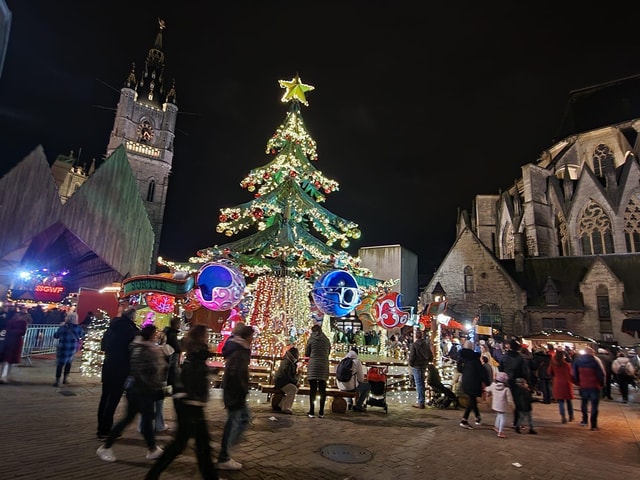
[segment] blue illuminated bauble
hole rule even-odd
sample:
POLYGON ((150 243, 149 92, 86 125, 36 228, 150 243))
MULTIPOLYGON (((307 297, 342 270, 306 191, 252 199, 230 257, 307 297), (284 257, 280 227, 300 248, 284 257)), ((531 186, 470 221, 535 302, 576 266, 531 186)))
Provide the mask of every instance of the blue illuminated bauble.
POLYGON ((244 277, 238 268, 228 264, 218 263, 208 263, 201 268, 197 276, 195 294, 199 302, 208 309, 215 311, 222 311, 229 310, 234 307, 241 301, 246 285, 244 277))
POLYGON ((344 316, 352 312, 359 303, 360 299, 357 283, 355 279, 349 272, 342 270, 333 270, 324 274, 315 281, 312 291, 312 295, 316 306, 323 313, 331 316, 340 317, 344 316))

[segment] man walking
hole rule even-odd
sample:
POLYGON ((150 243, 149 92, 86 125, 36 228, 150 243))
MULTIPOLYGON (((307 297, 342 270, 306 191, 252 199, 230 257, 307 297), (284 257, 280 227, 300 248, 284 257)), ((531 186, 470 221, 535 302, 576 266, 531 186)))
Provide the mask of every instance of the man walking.
POLYGON ((129 346, 134 337, 141 332, 134 322, 136 312, 135 308, 126 308, 119 317, 113 319, 104 334, 101 343, 101 349, 104 353, 104 359, 102 369, 102 391, 98 409, 98 420, 97 437, 105 440, 113 425, 115 412, 124 392, 126 380, 129 374, 130 362, 130 353, 129 346))
POLYGON ((224 404, 227 410, 227 420, 225 424, 218 460, 218 470, 241 470, 243 465, 230 457, 230 449, 240 440, 250 421, 250 413, 246 399, 249 392, 249 366, 251 354, 251 344, 253 340, 254 330, 252 326, 242 325, 236 335, 228 339, 225 345, 226 349, 225 358, 225 370, 223 378, 223 396, 224 404))
POLYGON ((595 351, 590 347, 585 347, 585 353, 577 355, 574 361, 572 369, 575 384, 579 386, 579 391, 581 398, 581 402, 582 420, 579 426, 588 426, 590 420, 592 432, 599 430, 598 423, 598 410, 601 392, 605 381, 604 374, 604 368, 601 362, 595 355, 595 351), (590 404, 591 408, 590 417, 588 408, 590 404))

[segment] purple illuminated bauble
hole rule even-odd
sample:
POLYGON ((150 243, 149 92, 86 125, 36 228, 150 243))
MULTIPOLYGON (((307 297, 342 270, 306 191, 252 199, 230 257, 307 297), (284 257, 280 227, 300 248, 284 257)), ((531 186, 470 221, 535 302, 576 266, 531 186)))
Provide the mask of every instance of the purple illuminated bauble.
POLYGON ((222 311, 229 310, 234 307, 241 301, 246 285, 244 277, 238 268, 233 266, 221 263, 209 263, 202 267, 197 276, 195 294, 199 302, 206 308, 215 311, 222 311))

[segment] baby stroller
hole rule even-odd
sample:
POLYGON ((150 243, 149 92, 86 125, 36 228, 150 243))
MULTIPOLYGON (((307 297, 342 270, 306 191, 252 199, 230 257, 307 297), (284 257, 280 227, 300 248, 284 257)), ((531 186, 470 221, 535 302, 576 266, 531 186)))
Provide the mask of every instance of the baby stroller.
POLYGON ((445 409, 453 404, 455 410, 458 406, 458 399, 454 392, 443 384, 441 380, 440 375, 437 369, 432 363, 427 366, 428 373, 427 374, 427 383, 432 391, 432 397, 428 404, 435 407, 445 409))
POLYGON ((383 407, 386 414, 388 411, 388 406, 386 401, 387 379, 387 375, 388 367, 369 367, 367 375, 367 380, 371 387, 371 392, 367 402, 367 406, 383 407))

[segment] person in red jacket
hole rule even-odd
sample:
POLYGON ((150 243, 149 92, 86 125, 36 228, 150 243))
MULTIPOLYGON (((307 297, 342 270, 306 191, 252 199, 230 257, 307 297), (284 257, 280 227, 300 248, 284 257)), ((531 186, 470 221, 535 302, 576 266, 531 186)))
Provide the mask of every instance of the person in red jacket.
POLYGON ((566 359, 562 349, 557 349, 554 354, 549 364, 548 371, 552 378, 552 392, 553 398, 557 401, 562 423, 567 423, 567 418, 566 413, 568 413, 568 421, 574 421, 574 412, 572 400, 574 397, 573 390, 573 386, 571 374, 571 364, 566 359))
POLYGON ((585 350, 575 357, 572 369, 574 381, 579 387, 579 391, 581 398, 581 402, 582 420, 579 426, 589 426, 588 420, 590 420, 591 426, 591 430, 598 431, 598 409, 601 392, 604 385, 604 367, 599 359, 596 357, 594 349, 586 346, 585 350), (590 404, 591 408, 590 417, 588 408, 590 404))

